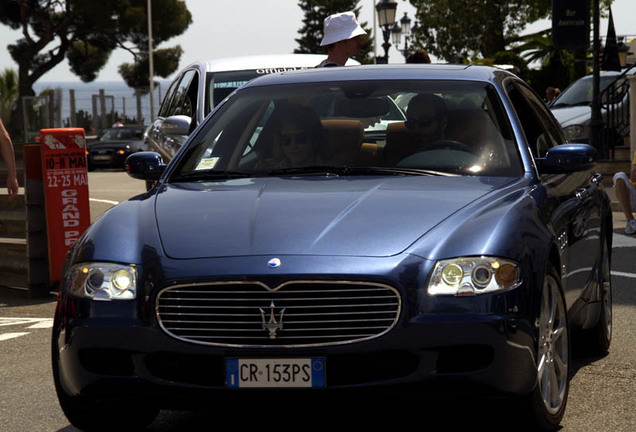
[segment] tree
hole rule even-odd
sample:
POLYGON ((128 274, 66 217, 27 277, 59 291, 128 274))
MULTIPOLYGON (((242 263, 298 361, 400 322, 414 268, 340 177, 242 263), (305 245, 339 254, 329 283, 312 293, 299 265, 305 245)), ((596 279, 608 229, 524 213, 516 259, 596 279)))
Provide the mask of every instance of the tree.
MULTIPOLYGON (((311 53, 326 54, 328 49, 324 46, 319 46, 323 36, 323 22, 325 18, 332 14, 340 12, 352 11, 359 17, 360 8, 357 5, 360 0, 299 0, 299 7, 306 12, 303 21, 303 26, 297 32, 303 36, 294 40, 300 45, 294 52, 297 53, 311 53)), ((370 55, 373 43, 372 38, 368 37, 356 59, 362 63, 372 63, 373 59, 370 55)), ((368 29, 366 21, 360 23, 369 36, 373 33, 368 29)))
MULTIPOLYGON (((149 84, 148 34, 146 21, 147 17, 146 6, 147 0, 127 0, 129 4, 122 15, 122 19, 133 31, 130 39, 135 48, 129 49, 134 55, 134 62, 120 65, 118 69, 119 73, 130 87, 140 89, 147 89, 149 84)), ((154 47, 173 37, 182 33, 191 23, 191 16, 186 7, 185 2, 172 0, 154 0, 152 11, 153 21, 153 43, 154 47)), ((180 57, 184 53, 179 45, 171 48, 153 49, 153 70, 155 75, 165 78, 178 69, 180 57)))
POLYGON ((416 17, 419 23, 415 36, 416 45, 424 48, 434 55, 447 61, 456 62, 479 55, 485 58, 492 58, 499 52, 505 50, 509 42, 530 23, 549 16, 551 12, 551 0, 512 0, 508 1, 494 0, 409 0, 417 10, 416 17))
MULTIPOLYGON (((46 73, 62 62, 65 58, 69 61, 72 72, 86 82, 92 81, 106 64, 112 51, 118 48, 128 49, 135 57, 144 52, 142 48, 145 40, 147 48, 147 15, 144 11, 148 0, 0 0, 0 22, 14 29, 21 29, 23 37, 7 48, 18 65, 19 96, 34 96, 33 84, 46 73)), ((156 45, 183 32, 191 22, 191 15, 184 3, 178 0, 153 0, 153 29, 159 29, 153 36, 156 45)), ((18 125, 14 123, 21 120, 19 116, 13 116, 14 130, 18 125)))

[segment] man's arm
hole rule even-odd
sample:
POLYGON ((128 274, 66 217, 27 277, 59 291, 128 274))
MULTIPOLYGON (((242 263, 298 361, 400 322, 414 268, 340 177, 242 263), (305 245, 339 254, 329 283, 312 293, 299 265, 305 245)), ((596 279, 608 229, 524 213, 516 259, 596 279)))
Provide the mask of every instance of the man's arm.
POLYGON ((17 194, 19 186, 18 187, 17 173, 13 145, 10 137, 3 124, 0 118, 0 154, 8 170, 7 188, 10 201, 12 201, 17 194))

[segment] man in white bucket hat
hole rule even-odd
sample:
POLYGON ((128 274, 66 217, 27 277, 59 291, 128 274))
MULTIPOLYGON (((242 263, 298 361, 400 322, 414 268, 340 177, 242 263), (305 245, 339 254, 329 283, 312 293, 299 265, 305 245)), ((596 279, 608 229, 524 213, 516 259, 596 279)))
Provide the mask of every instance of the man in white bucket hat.
POLYGON ((328 57, 318 65, 318 67, 339 66, 344 66, 347 60, 351 57, 355 57, 359 52, 365 41, 363 36, 367 34, 362 28, 358 22, 353 12, 344 12, 328 16, 324 21, 324 36, 320 46, 327 46, 328 52, 328 57))

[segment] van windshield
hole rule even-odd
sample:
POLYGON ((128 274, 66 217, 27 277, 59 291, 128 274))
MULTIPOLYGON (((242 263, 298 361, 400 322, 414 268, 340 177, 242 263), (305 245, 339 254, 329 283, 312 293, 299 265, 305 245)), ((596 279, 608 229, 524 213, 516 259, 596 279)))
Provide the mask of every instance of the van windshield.
MULTIPOLYGON (((550 108, 574 106, 586 106, 591 105, 593 94, 593 79, 590 77, 586 77, 575 82, 564 91, 562 93, 554 102, 550 108)), ((599 86, 601 92, 617 79, 617 75, 611 75, 607 76, 601 76, 599 86)))
POLYGON ((264 68, 248 70, 213 72, 208 73, 206 77, 206 87, 208 91, 206 95, 205 108, 205 116, 210 113, 215 106, 216 106, 235 90, 255 78, 267 74, 293 70, 304 69, 303 67, 278 67, 274 68, 264 68))

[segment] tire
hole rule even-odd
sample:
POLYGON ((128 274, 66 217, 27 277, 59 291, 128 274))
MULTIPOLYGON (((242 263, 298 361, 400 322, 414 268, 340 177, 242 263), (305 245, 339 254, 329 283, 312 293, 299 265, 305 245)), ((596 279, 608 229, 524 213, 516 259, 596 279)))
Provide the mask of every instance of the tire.
POLYGON ((567 317, 567 313, 559 276, 554 267, 550 265, 546 273, 542 290, 539 316, 537 322, 538 329, 536 350, 537 384, 532 392, 524 401, 526 413, 529 414, 529 420, 541 430, 553 430, 557 429, 564 415, 569 391, 570 369, 570 335, 567 317))
POLYGON ((79 396, 71 396, 64 390, 59 378, 59 364, 55 350, 55 344, 53 344, 53 373, 55 388, 59 403, 66 417, 73 426, 83 431, 138 431, 143 430, 152 423, 159 413, 159 409, 153 406, 140 404, 138 400, 132 399, 116 404, 117 408, 114 411, 111 407, 115 405, 110 400, 100 400, 79 396))
POLYGON ((599 298, 601 305, 597 324, 589 330, 583 331, 579 334, 576 340, 575 345, 583 354, 595 356, 602 356, 608 353, 612 337, 612 318, 613 314, 612 307, 611 262, 611 257, 607 243, 608 242, 604 242, 602 262, 599 272, 599 298))

